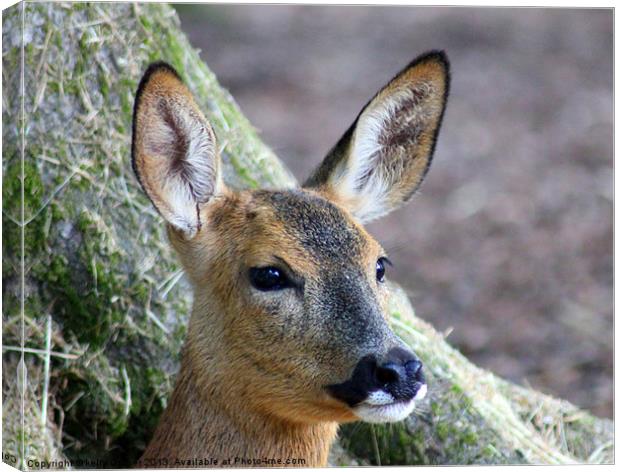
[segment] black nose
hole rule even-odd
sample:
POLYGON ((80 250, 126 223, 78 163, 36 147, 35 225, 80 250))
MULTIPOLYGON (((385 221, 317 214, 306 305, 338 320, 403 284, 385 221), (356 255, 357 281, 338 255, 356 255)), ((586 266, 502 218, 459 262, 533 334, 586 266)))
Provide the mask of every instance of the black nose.
POLYGON ((365 356, 357 364, 349 380, 338 384, 326 385, 327 390, 335 397, 352 406, 364 401, 368 396, 370 392, 381 390, 391 394, 395 400, 412 400, 425 382, 422 370, 422 364, 416 356, 411 352, 402 348, 392 348, 381 361, 372 355, 365 356))
POLYGON ((419 388, 420 384, 425 383, 422 371, 422 364, 418 358, 411 352, 401 348, 395 348, 389 351, 385 359, 376 367, 375 374, 376 382, 386 391, 392 394, 395 399, 412 399, 419 388))

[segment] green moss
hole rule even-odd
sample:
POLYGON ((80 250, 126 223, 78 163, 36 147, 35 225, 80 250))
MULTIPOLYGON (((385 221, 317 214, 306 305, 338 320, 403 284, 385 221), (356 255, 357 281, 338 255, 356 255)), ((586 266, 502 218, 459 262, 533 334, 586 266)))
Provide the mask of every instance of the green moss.
POLYGON ((341 426, 341 443, 345 449, 354 455, 368 461, 374 465, 422 465, 428 463, 427 459, 423 453, 425 441, 423 434, 409 432, 405 423, 401 422, 387 425, 374 425, 363 423, 357 423, 341 426))
MULTIPOLYGON (((100 309, 101 301, 88 290, 85 294, 76 288, 75 267, 71 267, 64 256, 57 256, 52 259, 47 276, 48 281, 54 284, 49 284, 49 289, 57 298, 59 302, 58 314, 67 333, 73 334, 77 340, 95 348, 99 347, 106 341, 108 336, 109 318, 105 310, 100 309)), ((92 278, 86 282, 93 283, 92 278)))
POLYGON ((234 158, 231 158, 230 161, 237 173, 238 177, 244 181, 248 188, 259 188, 260 185, 258 181, 251 177, 249 171, 245 168, 241 162, 234 158))
POLYGON ((488 463, 492 463, 494 458, 498 457, 502 457, 499 451, 497 450, 493 444, 488 444, 483 447, 481 451, 485 458, 488 463))
POLYGON ((104 71, 100 69, 99 73, 99 77, 98 78, 100 86, 100 90, 105 101, 109 98, 109 83, 106 75, 104 71))
POLYGON ((140 17, 139 15, 139 20, 143 27, 148 30, 151 30, 151 22, 149 19, 146 15, 141 15, 140 17))
POLYGON ((463 443, 467 445, 473 445, 477 444, 478 440, 478 436, 475 432, 471 431, 466 431, 462 436, 463 443))
POLYGON ((437 424, 436 431, 437 435, 440 440, 444 441, 448 438, 451 428, 446 424, 442 423, 438 425, 437 424))
MULTIPOLYGON (((22 181, 22 161, 14 158, 5 168, 3 179, 3 251, 7 261, 20 257, 21 251, 21 229, 7 215, 11 215, 16 221, 21 221, 22 181)), ((23 184, 23 194, 24 216, 26 221, 30 220, 41 208, 43 204, 43 186, 36 166, 31 159, 25 159, 23 166, 24 177, 23 184)), ((44 209, 24 227, 24 253, 28 259, 42 250, 45 244, 45 217, 48 210, 44 209)))
POLYGON ((79 442, 66 452, 73 460, 97 457, 104 457, 108 453, 103 446, 126 430, 129 418, 125 414, 125 406, 124 387, 118 371, 109 364, 105 358, 100 356, 86 363, 60 371, 67 380, 66 387, 60 392, 59 401, 70 407, 65 412, 64 430, 68 435, 79 438, 79 442), (85 425, 92 433, 84 434, 85 425), (91 435, 96 434, 100 439, 96 438, 91 435))
POLYGON ((24 53, 25 57, 31 57, 34 55, 35 51, 35 47, 34 43, 30 42, 24 46, 24 53))
POLYGON ((133 93, 135 86, 134 82, 128 79, 122 79, 120 82, 120 86, 122 87, 121 92, 119 95, 121 102, 121 110, 124 115, 128 117, 131 117, 133 113, 133 93))

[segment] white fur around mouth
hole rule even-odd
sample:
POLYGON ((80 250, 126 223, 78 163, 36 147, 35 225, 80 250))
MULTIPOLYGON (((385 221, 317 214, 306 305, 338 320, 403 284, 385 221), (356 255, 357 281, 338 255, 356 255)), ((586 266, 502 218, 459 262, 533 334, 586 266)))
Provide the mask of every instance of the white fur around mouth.
POLYGON ((415 407, 415 402, 424 398, 427 392, 427 385, 423 384, 418 391, 413 399, 406 401, 396 401, 391 394, 382 390, 371 392, 366 400, 357 406, 353 408, 354 413, 363 421, 371 423, 381 423, 401 421, 410 415, 413 411, 415 407))

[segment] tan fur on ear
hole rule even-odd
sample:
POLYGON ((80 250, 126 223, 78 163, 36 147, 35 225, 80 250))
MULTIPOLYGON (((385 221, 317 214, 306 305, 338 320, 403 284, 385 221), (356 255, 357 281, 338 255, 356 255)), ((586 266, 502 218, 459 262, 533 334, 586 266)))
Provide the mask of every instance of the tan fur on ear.
POLYGON ((198 108, 190 92, 172 67, 162 62, 150 65, 139 86, 134 107, 132 153, 132 163, 139 181, 156 208, 169 223, 189 237, 194 236, 201 226, 199 206, 207 202, 213 195, 222 191, 220 171, 220 160, 217 150, 215 135, 210 125, 198 108))
POLYGON ((413 194, 425 176, 431 161, 447 98, 449 86, 449 65, 444 52, 431 52, 417 58, 382 89, 364 108, 352 126, 328 155, 321 166, 305 185, 309 187, 317 187, 349 209, 361 221, 369 221, 389 212, 408 200, 413 194))

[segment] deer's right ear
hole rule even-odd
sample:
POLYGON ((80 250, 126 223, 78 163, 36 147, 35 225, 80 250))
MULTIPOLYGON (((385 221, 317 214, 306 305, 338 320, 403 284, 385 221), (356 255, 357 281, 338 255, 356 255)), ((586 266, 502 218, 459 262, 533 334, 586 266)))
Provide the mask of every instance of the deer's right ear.
POLYGON ((184 233, 187 238, 193 237, 201 228, 200 206, 222 191, 221 166, 213 129, 198 108, 190 92, 172 67, 162 62, 151 64, 145 73, 139 85, 134 106, 132 148, 132 164, 140 184, 157 209, 170 225, 184 233))

